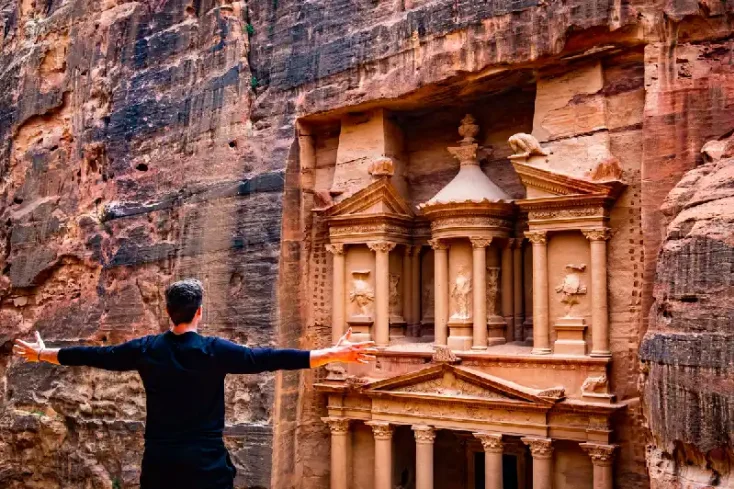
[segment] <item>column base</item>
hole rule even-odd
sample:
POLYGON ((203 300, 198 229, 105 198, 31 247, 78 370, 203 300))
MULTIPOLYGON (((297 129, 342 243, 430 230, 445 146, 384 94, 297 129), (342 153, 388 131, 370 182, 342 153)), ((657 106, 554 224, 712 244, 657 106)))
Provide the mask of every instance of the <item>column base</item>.
POLYGON ((407 323, 403 318, 399 317, 391 317, 389 324, 389 334, 390 338, 401 338, 406 336, 406 329, 407 323))
POLYGON ((492 346, 506 343, 506 334, 507 324, 503 318, 499 316, 489 316, 487 320, 488 334, 488 345, 492 346))
POLYGON ((552 353, 552 350, 549 348, 533 348, 531 352, 531 354, 536 355, 548 355, 552 353))
POLYGON ((487 350, 488 346, 474 345, 472 347, 471 345, 471 350, 476 351, 483 351, 487 350))
POLYGON ((533 337, 533 322, 532 317, 528 317, 523 323, 523 330, 524 338, 526 342, 530 342, 532 345, 533 337))
POLYGON ((612 357, 612 355, 611 351, 592 351, 590 354, 591 357, 601 357, 608 358, 612 357))

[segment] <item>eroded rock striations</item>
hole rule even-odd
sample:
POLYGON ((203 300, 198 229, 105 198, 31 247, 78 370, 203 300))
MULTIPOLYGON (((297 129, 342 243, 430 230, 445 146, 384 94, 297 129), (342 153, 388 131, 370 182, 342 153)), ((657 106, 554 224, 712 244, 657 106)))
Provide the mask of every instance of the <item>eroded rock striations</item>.
MULTIPOLYGON (((616 429, 621 447, 614 466, 616 487, 734 487, 732 479, 731 293, 731 157, 706 164, 700 148, 734 129, 733 0, 249 0, 154 0, 143 2, 72 0, 0 0, 0 263, 0 487, 137 487, 144 415, 142 387, 135 376, 22 364, 10 357, 11 340, 37 329, 54 345, 84 342, 106 344, 166 328, 161 291, 170 280, 193 275, 206 282, 205 331, 252 344, 315 347, 331 341, 328 296, 322 278, 331 274, 322 245, 324 229, 313 226, 313 211, 332 202, 322 182, 335 162, 342 120, 359 127, 359 111, 380 107, 407 113, 405 134, 419 168, 404 182, 432 195, 454 175, 453 161, 443 151, 466 108, 496 126, 481 155, 483 168, 516 199, 524 195, 508 161, 507 137, 542 125, 545 140, 583 160, 603 145, 621 162, 628 187, 611 219, 628 251, 608 259, 625 265, 610 281, 612 368, 609 382, 626 408, 616 429), (645 373, 638 389, 638 348, 648 328, 648 310, 651 324, 641 350, 645 373), (424 115, 439 108, 445 112, 434 121, 424 115)), ((317 372, 232 378, 227 384, 228 441, 240 470, 236 487, 323 488, 329 485, 328 428, 321 422, 326 400, 311 388, 317 372)), ((574 466, 563 472, 573 482, 574 466)))

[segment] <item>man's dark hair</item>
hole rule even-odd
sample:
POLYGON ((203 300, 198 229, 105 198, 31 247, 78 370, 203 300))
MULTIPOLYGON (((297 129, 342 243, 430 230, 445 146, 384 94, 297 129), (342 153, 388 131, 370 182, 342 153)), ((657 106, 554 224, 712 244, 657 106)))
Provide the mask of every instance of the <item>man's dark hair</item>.
POLYGON ((166 303, 167 311, 172 321, 175 325, 191 322, 202 303, 203 295, 203 288, 201 282, 195 279, 186 279, 174 283, 168 286, 166 290, 166 303))

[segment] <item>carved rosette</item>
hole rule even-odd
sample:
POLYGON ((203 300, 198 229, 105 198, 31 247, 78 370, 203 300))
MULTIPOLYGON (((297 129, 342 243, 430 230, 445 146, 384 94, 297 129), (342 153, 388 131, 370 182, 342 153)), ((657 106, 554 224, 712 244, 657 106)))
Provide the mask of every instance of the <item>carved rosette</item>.
POLYGON ((486 248, 486 247, 490 246, 491 242, 492 242, 492 238, 470 238, 471 243, 474 249, 475 248, 486 248))
POLYGON ((373 432, 375 440, 389 440, 392 438, 393 430, 393 426, 386 422, 373 421, 373 422, 364 423, 372 427, 373 432))
POLYGON ((445 241, 438 239, 432 239, 428 241, 428 243, 434 251, 443 251, 448 250, 449 246, 445 241))
POLYGON ((321 420, 329 426, 332 435, 346 435, 349 431, 349 426, 350 420, 346 418, 326 417, 321 420))
POLYGON ((492 453, 503 453, 504 449, 504 445, 502 441, 502 435, 500 434, 476 433, 472 434, 481 442, 485 452, 492 453))
POLYGON ((605 241, 611 239, 611 233, 609 228, 597 228, 599 229, 584 230, 582 231, 586 238, 591 241, 605 241))
POLYGON ((617 447, 616 445, 601 445, 590 443, 581 443, 580 446, 591 458, 593 464, 599 466, 610 466, 613 462, 614 456, 614 452, 617 447))
POLYGON ((553 452, 552 440, 550 439, 532 438, 526 437, 521 439, 529 448, 531 452, 533 458, 541 459, 550 458, 553 452))
POLYGON ((345 248, 344 244, 338 243, 336 244, 326 244, 325 247, 326 251, 334 255, 343 255, 345 250, 345 248))
POLYGON ((375 252, 389 253, 391 251, 396 247, 396 243, 387 241, 377 241, 375 242, 366 243, 369 249, 375 252))
POLYGON ((541 244, 545 245, 547 241, 547 233, 544 231, 529 231, 524 233, 526 238, 534 245, 541 244))
POLYGON ((433 427, 425 425, 416 425, 411 428, 413 429, 416 443, 421 444, 433 444, 436 435, 435 430, 433 427))

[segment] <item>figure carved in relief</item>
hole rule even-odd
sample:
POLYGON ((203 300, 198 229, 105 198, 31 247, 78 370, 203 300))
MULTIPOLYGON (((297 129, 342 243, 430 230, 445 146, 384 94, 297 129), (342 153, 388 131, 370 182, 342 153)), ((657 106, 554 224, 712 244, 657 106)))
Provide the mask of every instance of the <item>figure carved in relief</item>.
POLYGON ((499 279, 500 267, 487 267, 486 274, 486 286, 487 308, 487 315, 490 317, 498 315, 498 307, 497 307, 499 292, 499 279))
POLYGON ((602 374, 601 376, 593 377, 588 377, 584 382, 581 387, 582 395, 592 393, 597 394, 602 393, 606 393, 608 388, 608 381, 606 375, 602 374))
POLYGON ((531 135, 523 133, 518 133, 509 138, 508 142, 513 152, 513 157, 518 158, 528 158, 533 155, 544 156, 548 156, 550 153, 542 148, 536 138, 531 135))
POLYGON ((471 276, 467 271, 466 267, 462 266, 458 272, 451 291, 451 297, 453 300, 455 312, 451 316, 452 318, 461 319, 466 319, 470 317, 470 298, 472 290, 471 276))
POLYGON ((576 265, 570 264, 566 266, 567 273, 562 282, 555 288, 556 292, 562 294, 561 302, 566 305, 566 317, 571 317, 572 309, 574 305, 579 303, 579 296, 587 294, 587 287, 581 284, 581 278, 580 273, 585 271, 586 264, 576 265))
POLYGON ((432 318, 432 312, 434 309, 434 298, 433 281, 431 280, 425 283, 423 287, 422 294, 422 306, 424 313, 424 319, 432 318))
POLYGON ((389 306, 390 314, 394 316, 402 316, 402 302, 399 287, 400 280, 400 276, 395 274, 389 274, 389 306))
POLYGON ((352 282, 352 290, 350 293, 350 301, 354 303, 358 309, 358 315, 367 317, 371 316, 372 310, 372 305, 374 301, 374 292, 367 280, 370 272, 369 270, 363 270, 359 271, 353 271, 352 274, 354 278, 352 282))

